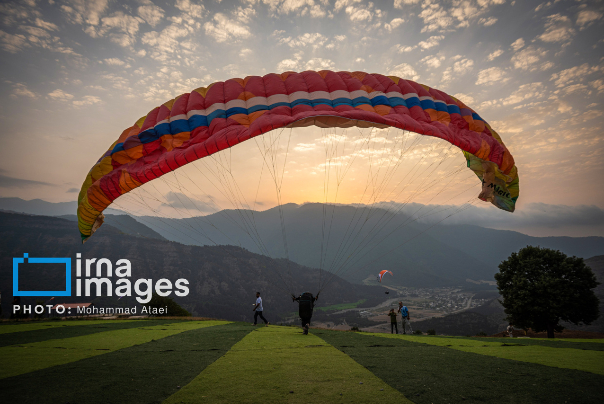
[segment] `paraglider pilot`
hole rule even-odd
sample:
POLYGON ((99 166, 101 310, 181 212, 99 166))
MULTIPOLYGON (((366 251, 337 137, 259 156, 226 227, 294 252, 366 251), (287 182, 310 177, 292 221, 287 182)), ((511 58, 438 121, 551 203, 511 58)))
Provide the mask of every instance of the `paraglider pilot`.
POLYGON ((304 335, 308 335, 309 327, 313 312, 314 307, 314 303, 318 298, 318 294, 315 298, 310 292, 306 292, 296 298, 293 294, 292 297, 292 302, 298 301, 299 305, 299 314, 304 335))

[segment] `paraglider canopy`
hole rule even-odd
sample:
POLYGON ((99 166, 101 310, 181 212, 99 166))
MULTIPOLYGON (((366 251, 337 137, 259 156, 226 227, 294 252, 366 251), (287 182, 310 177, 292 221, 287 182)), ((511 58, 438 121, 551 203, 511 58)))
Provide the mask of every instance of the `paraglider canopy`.
POLYGON ((474 111, 459 100, 433 88, 397 77, 361 72, 338 72, 323 70, 252 76, 217 82, 181 95, 154 109, 123 131, 87 174, 78 198, 78 224, 83 242, 103 224, 103 211, 120 196, 196 160, 201 159, 278 128, 311 126, 348 128, 353 127, 396 128, 443 139, 462 150, 468 166, 482 180, 482 190, 478 197, 504 210, 513 212, 519 192, 518 175, 514 160, 498 134, 474 111))
POLYGON ((387 273, 388 273, 393 276, 393 273, 390 271, 386 270, 382 270, 378 275, 378 281, 381 283, 383 276, 387 273))

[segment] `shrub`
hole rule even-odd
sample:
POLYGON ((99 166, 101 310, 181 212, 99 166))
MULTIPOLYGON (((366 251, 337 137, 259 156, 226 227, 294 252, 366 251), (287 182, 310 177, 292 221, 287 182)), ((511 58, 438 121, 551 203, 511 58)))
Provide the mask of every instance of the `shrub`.
POLYGON ((486 337, 487 335, 484 331, 480 331, 480 332, 476 334, 477 336, 486 337))
POLYGON ((423 335, 422 331, 418 330, 417 330, 412 333, 415 335, 423 335))
POLYGON ((351 327, 350 331, 359 331, 359 328, 355 326, 351 327))
POLYGON ((435 335, 436 333, 434 329, 430 329, 428 330, 427 330, 426 334, 429 335, 435 335))

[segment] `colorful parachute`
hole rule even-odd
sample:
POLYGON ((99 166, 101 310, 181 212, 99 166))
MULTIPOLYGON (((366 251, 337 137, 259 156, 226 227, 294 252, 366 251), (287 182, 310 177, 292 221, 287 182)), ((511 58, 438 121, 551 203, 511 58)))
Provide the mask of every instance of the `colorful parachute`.
POLYGON ((393 273, 391 271, 387 270, 382 270, 378 275, 378 281, 381 283, 383 276, 387 273, 388 273, 393 276, 393 273))
POLYGON ((78 223, 83 242, 104 222, 102 212, 119 196, 195 160, 205 157, 277 128, 315 125, 319 127, 393 127, 443 139, 460 148, 466 157, 468 167, 473 170, 483 183, 479 198, 507 211, 513 211, 519 192, 518 174, 513 158, 497 133, 475 112, 459 100, 433 88, 396 77, 360 72, 325 71, 290 72, 230 79, 182 95, 154 109, 124 131, 92 168, 85 179, 78 198, 78 223))

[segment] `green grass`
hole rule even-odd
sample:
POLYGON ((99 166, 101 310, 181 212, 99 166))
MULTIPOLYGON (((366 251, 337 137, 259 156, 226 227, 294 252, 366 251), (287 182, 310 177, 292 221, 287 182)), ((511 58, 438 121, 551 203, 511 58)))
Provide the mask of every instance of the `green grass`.
POLYGON ((330 402, 363 403, 375 402, 410 403, 403 395, 389 386, 369 371, 318 337, 311 335, 302 335, 299 328, 270 326, 260 328, 249 334, 239 342, 224 356, 208 367, 188 385, 166 400, 164 404, 205 402, 212 403, 324 403, 330 402))
POLYGON ((407 336, 388 334, 370 334, 376 336, 386 338, 402 339, 409 341, 445 347, 457 350, 525 362, 535 363, 548 366, 580 370, 604 375, 604 351, 582 350, 571 348, 553 348, 548 346, 534 345, 522 345, 523 340, 515 340, 509 339, 504 342, 492 342, 488 339, 449 338, 425 336, 407 336))
MULTIPOLYGON (((500 403, 504 404, 549 403, 601 403, 604 376, 582 371, 554 367, 462 351, 443 346, 414 342, 427 339, 437 339, 426 337, 388 338, 364 333, 342 332, 313 329, 313 333, 339 349, 416 403, 420 404, 437 403, 500 403)), ((584 351, 572 350, 576 353, 584 351)))
POLYGON ((177 323, 179 320, 146 320, 124 321, 118 320, 107 323, 99 320, 100 321, 79 321, 71 326, 63 326, 59 324, 53 327, 47 327, 44 329, 34 329, 30 330, 26 329, 20 332, 15 332, 0 334, 0 347, 19 344, 27 344, 54 339, 61 339, 82 336, 106 331, 133 328, 138 328, 146 326, 167 324, 172 323, 177 323))
POLYGON ((2 366, 0 366, 0 379, 18 375, 53 366, 81 360, 90 357, 99 355, 174 335, 185 331, 228 323, 223 321, 188 321, 172 324, 167 324, 152 326, 145 326, 142 322, 140 328, 134 328, 100 332, 94 334, 62 339, 56 339, 20 345, 13 345, 0 348, 0 355, 2 366))
POLYGON ((0 347, 0 398, 3 402, 44 403, 168 403, 335 403, 364 402, 429 403, 601 403, 602 396, 604 352, 597 341, 475 338, 378 334, 313 330, 311 335, 303 336, 299 327, 253 326, 248 324, 217 321, 162 321, 79 322, 69 326, 52 326, 36 330, 33 323, 19 331, 0 333, 0 341, 18 336, 43 340, 0 347), (114 328, 129 324, 134 328, 114 328))
MULTIPOLYGON (((486 342, 495 342, 509 344, 536 345, 554 348, 570 348, 586 350, 604 351, 604 345, 601 340, 597 339, 593 340, 589 339, 545 339, 523 338, 463 338, 467 340, 474 340, 486 342)), ((456 337, 451 337, 437 336, 444 338, 454 338, 456 337)))
POLYGON ((0 397, 4 403, 32 403, 36 404, 55 403, 77 403, 94 404, 121 403, 138 404, 160 402, 179 390, 179 386, 185 386, 210 364, 223 355, 237 342, 253 329, 250 325, 227 324, 184 331, 175 335, 101 355, 62 365, 47 368, 13 377, 0 380, 0 397))
POLYGON ((16 323, 12 322, 0 322, 0 334, 38 330, 45 330, 56 327, 62 327, 86 325, 90 325, 92 323, 101 322, 106 323, 127 322, 140 321, 138 320, 82 320, 56 321, 43 320, 39 321, 32 321, 16 323))
POLYGON ((366 299, 362 299, 354 303, 352 303, 338 304, 329 306, 321 307, 315 307, 315 310, 325 311, 332 310, 339 310, 352 309, 357 307, 366 301, 366 299))

